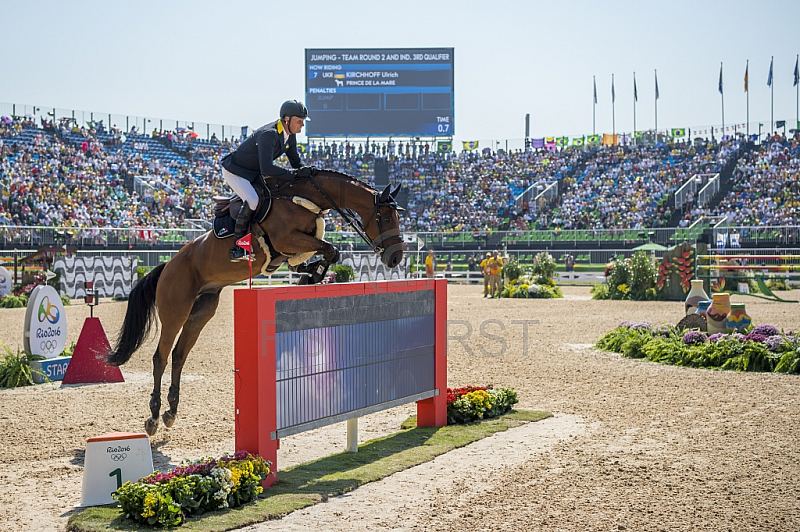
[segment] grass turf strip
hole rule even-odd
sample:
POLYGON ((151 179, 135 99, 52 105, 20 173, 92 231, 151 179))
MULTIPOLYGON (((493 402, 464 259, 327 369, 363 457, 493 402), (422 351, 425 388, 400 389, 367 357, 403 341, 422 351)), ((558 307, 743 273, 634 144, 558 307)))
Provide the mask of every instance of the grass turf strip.
MULTIPOLYGON (((238 508, 208 513, 190 518, 177 530, 212 532, 228 530, 281 517, 292 512, 353 490, 364 484, 382 479, 392 474, 426 462, 453 449, 464 446, 496 433, 528 423, 551 417, 551 413, 538 411, 514 411, 500 417, 466 425, 454 425, 438 428, 407 428, 416 424, 414 417, 403 423, 403 431, 367 442, 359 446, 358 453, 340 453, 279 471, 278 480, 255 501, 238 508)), ((66 530, 73 532, 95 532, 113 530, 154 530, 153 527, 142 526, 124 517, 116 504, 80 510, 70 517, 66 530)))

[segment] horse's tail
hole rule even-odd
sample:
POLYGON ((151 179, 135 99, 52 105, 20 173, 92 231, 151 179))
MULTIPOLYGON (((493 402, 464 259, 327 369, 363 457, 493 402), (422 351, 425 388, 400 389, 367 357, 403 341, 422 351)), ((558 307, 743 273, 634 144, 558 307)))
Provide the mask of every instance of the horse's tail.
POLYGON ((127 362, 135 351, 139 348, 148 335, 155 316, 154 311, 156 299, 156 290, 157 284, 166 263, 161 263, 153 269, 134 286, 129 296, 127 309, 121 330, 117 338, 115 347, 110 353, 107 358, 108 363, 114 366, 119 366, 127 362))

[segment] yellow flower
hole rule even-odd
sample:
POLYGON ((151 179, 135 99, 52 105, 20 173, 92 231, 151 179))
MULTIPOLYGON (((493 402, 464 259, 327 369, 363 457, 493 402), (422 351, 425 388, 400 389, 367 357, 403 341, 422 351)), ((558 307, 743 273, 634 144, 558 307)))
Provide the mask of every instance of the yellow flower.
POLYGON ((158 499, 154 493, 150 492, 145 496, 142 515, 143 518, 147 518, 155 515, 155 508, 158 503, 158 499))

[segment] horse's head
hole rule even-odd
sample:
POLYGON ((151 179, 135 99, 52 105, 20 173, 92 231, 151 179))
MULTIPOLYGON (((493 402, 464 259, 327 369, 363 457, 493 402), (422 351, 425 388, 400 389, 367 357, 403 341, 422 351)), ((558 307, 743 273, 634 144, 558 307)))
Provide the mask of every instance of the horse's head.
POLYGON ((399 226, 399 212, 404 210, 397 204, 396 196, 400 189, 400 184, 393 191, 389 185, 380 193, 375 192, 374 197, 375 206, 373 216, 364 221, 364 230, 371 240, 373 249, 380 254, 382 262, 389 268, 397 266, 403 258, 403 241, 399 226))

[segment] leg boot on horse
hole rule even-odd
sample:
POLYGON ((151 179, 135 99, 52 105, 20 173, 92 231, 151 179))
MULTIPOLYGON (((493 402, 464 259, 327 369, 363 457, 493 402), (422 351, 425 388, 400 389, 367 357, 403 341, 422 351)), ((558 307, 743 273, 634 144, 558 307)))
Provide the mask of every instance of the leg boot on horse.
POLYGON ((249 206, 247 202, 244 202, 238 215, 236 222, 233 240, 235 240, 229 254, 231 262, 237 262, 245 259, 245 250, 235 244, 240 239, 245 236, 249 229, 251 218, 254 212, 249 206))

